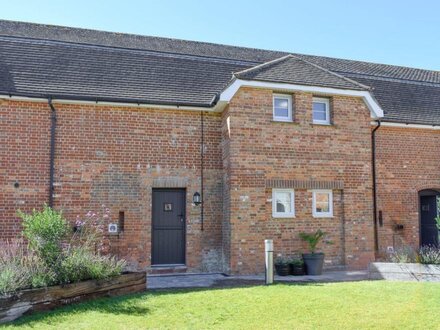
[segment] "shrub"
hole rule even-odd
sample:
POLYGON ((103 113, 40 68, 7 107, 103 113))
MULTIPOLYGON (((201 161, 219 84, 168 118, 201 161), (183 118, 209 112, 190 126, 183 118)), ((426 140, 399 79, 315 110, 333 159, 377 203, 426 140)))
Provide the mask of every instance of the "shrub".
POLYGON ((25 272, 25 270, 13 264, 9 264, 7 265, 2 265, 2 269, 0 271, 0 295, 7 295, 13 293, 17 290, 28 286, 27 275, 25 272))
POLYGON ((31 249, 37 253, 38 255, 48 266, 53 267, 55 266, 62 251, 61 244, 62 240, 68 232, 69 228, 61 213, 56 211, 45 205, 42 211, 33 210, 32 214, 26 214, 18 210, 18 214, 22 219, 24 228, 23 233, 30 245, 31 249))
POLYGON ((304 262, 303 259, 299 258, 292 258, 289 260, 289 264, 293 266, 297 266, 298 267, 303 266, 304 262))
POLYGON ((53 272, 46 267, 45 263, 24 244, 22 240, 10 240, 12 241, 7 241, 0 246, 0 295, 12 294, 19 289, 40 287, 49 285, 54 283, 55 277, 53 272))
POLYGON ((125 261, 120 261, 111 255, 106 255, 104 228, 105 221, 110 218, 109 210, 103 206, 103 212, 89 212, 85 215, 84 220, 77 219, 76 226, 77 230, 72 235, 68 235, 71 231, 67 222, 63 217, 61 212, 55 211, 45 205, 42 211, 34 211, 29 215, 18 210, 18 214, 23 220, 23 234, 29 244, 24 244, 23 240, 10 241, 0 245, 0 295, 10 294, 20 289, 40 287, 56 284, 70 283, 93 279, 103 279, 120 274, 125 266, 125 261))
POLYGON ((289 263, 289 258, 281 256, 278 256, 275 260, 275 265, 288 265, 289 263))
POLYGON ((115 276, 121 273, 125 265, 125 261, 119 260, 112 256, 95 254, 88 247, 80 246, 72 247, 62 260, 59 271, 59 276, 61 283, 69 283, 92 279, 102 279, 115 276))
POLYGON ((404 247, 395 249, 393 253, 389 255, 389 259, 391 262, 398 263, 414 263, 418 261, 418 257, 417 253, 413 248, 408 246, 409 247, 404 247))
POLYGON ((418 254, 419 262, 422 264, 431 264, 440 265, 440 249, 432 246, 422 246, 419 251, 419 256, 418 254))

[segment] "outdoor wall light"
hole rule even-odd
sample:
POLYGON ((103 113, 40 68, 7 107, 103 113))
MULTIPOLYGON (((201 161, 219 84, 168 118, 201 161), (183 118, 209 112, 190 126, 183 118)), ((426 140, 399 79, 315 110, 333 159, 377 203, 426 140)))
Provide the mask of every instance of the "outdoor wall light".
POLYGON ((193 203, 196 205, 200 205, 202 203, 201 196, 199 192, 195 192, 193 196, 193 203))

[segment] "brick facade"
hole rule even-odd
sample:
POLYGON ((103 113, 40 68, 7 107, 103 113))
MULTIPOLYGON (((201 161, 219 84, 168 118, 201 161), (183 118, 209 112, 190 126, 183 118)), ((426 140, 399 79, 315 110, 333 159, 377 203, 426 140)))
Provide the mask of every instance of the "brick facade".
POLYGON ((233 98, 224 117, 229 118, 229 134, 223 134, 223 144, 229 146, 227 169, 229 176, 230 212, 230 268, 233 273, 254 273, 263 270, 263 240, 269 238, 274 239, 276 253, 286 255, 301 253, 305 247, 298 236, 299 232, 315 230, 319 228, 329 232, 329 238, 335 243, 322 248, 327 254, 328 266, 347 264, 351 268, 363 267, 374 258, 372 197, 370 119, 370 112, 359 98, 332 97, 333 126, 312 125, 312 94, 294 93, 294 123, 272 122, 272 90, 242 89, 233 98), (310 189, 295 189, 296 218, 272 219, 271 189, 266 186, 266 179, 340 181, 344 182, 344 190, 334 190, 334 218, 312 218, 312 193, 310 189))
POLYGON ((0 239, 9 239, 15 237, 21 230, 20 220, 16 217, 17 208, 29 213, 33 208, 41 208, 42 204, 48 200, 49 162, 50 126, 50 110, 47 104, 16 102, 9 102, 0 100, 0 224, 1 228, 0 239), (18 189, 14 186, 18 184, 18 189))
MULTIPOLYGON (((100 211, 102 203, 111 209, 112 221, 116 221, 120 211, 125 211, 125 230, 121 235, 109 237, 112 251, 122 258, 127 258, 134 267, 144 267, 150 265, 151 245, 151 190, 177 180, 187 191, 187 265, 189 270, 218 271, 222 269, 222 254, 221 231, 222 208, 221 115, 204 113, 205 146, 204 177, 204 232, 201 231, 200 207, 192 204, 192 194, 200 189, 201 118, 199 112, 163 110, 56 104, 57 112, 54 207, 63 211, 65 216, 73 223, 78 215, 82 216, 89 210, 100 211)), ((18 208, 27 211, 40 207, 47 201, 48 191, 50 120, 50 109, 46 103, 5 102, 0 106, 1 120, 1 204, 1 239, 15 237, 21 228, 15 213, 18 208), (21 185, 17 188, 13 187, 15 182, 21 185)))
MULTIPOLYGON (((306 248, 297 235, 303 231, 313 231, 320 228, 327 232, 333 244, 322 246, 328 267, 347 266, 351 268, 363 268, 374 259, 373 213, 370 112, 360 98, 337 96, 331 98, 332 126, 312 125, 312 93, 293 93, 294 123, 274 122, 272 116, 272 90, 241 88, 222 113, 204 113, 204 231, 201 230, 201 208, 191 203, 193 193, 201 190, 201 112, 192 111, 84 105, 56 104, 57 116, 54 207, 61 210, 72 223, 89 210, 99 210, 103 204, 110 208, 114 222, 121 210, 125 212, 125 226, 123 234, 109 237, 112 252, 129 260, 132 267, 149 267, 151 255, 151 190, 157 187, 186 187, 187 207, 187 268, 196 271, 222 271, 234 273, 260 273, 264 267, 263 239, 274 238, 276 254, 289 255, 302 253, 306 248), (272 187, 283 184, 295 187, 295 218, 272 218, 272 187), (333 191, 334 216, 330 218, 313 218, 312 213, 312 188, 331 187, 333 191)), ((379 228, 379 248, 384 249, 398 239, 413 245, 418 245, 418 190, 430 188, 440 188, 440 131, 381 127, 377 134, 378 209, 383 211, 384 226, 379 228), (405 225, 402 233, 393 233, 392 226, 396 221, 405 225)), ((50 109, 47 103, 2 101, 0 105, 0 226, 0 240, 14 237, 22 230, 15 210, 30 211, 48 201, 50 125, 50 109)))
POLYGON ((431 129, 395 128, 382 126, 378 129, 376 141, 377 167, 378 211, 382 211, 383 226, 378 227, 379 239, 379 251, 382 256, 388 247, 398 248, 409 244, 415 248, 419 246, 420 233, 419 206, 419 192, 426 189, 433 189, 440 190, 440 131, 431 129), (397 230, 393 228, 397 224, 403 225, 403 230, 397 230))

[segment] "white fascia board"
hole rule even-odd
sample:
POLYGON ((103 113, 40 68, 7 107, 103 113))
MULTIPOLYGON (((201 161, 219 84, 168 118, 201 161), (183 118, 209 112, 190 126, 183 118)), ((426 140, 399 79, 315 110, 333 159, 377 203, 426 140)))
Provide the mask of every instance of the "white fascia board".
MULTIPOLYGON (((52 104, 62 104, 85 105, 95 105, 104 106, 125 107, 144 108, 157 109, 181 110, 194 111, 202 111, 211 112, 220 111, 218 106, 208 108, 202 107, 180 106, 170 105, 143 104, 117 102, 93 101, 71 100, 57 99, 56 98, 52 99, 52 104)), ((10 100, 14 101, 35 102, 48 102, 48 98, 28 97, 16 96, 4 95, 0 95, 0 99, 10 100)))
POLYGON ((370 92, 366 91, 353 90, 324 87, 302 85, 281 83, 277 83, 257 81, 250 81, 237 79, 231 84, 221 93, 219 101, 228 103, 241 87, 249 87, 269 89, 280 91, 293 92, 297 91, 308 92, 317 94, 361 97, 365 102, 370 111, 372 119, 377 119, 382 118, 384 115, 383 111, 380 106, 371 94, 370 92))
MULTIPOLYGON (((423 129, 436 130, 440 130, 440 126, 434 125, 414 124, 410 124, 391 122, 381 122, 381 127, 391 127, 406 128, 423 129)), ((371 122, 371 125, 377 126, 377 122, 371 122)))
POLYGON ((30 102, 48 102, 48 100, 47 98, 29 97, 16 96, 6 95, 1 95, 0 93, 0 99, 7 100, 19 101, 30 102))

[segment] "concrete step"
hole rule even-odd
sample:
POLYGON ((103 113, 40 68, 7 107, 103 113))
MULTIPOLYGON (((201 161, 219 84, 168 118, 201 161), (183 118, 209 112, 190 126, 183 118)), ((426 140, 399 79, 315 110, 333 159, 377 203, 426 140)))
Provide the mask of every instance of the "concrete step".
POLYGON ((161 265, 159 266, 151 266, 147 268, 147 273, 150 275, 161 275, 178 274, 182 274, 187 272, 187 267, 184 265, 161 265))

